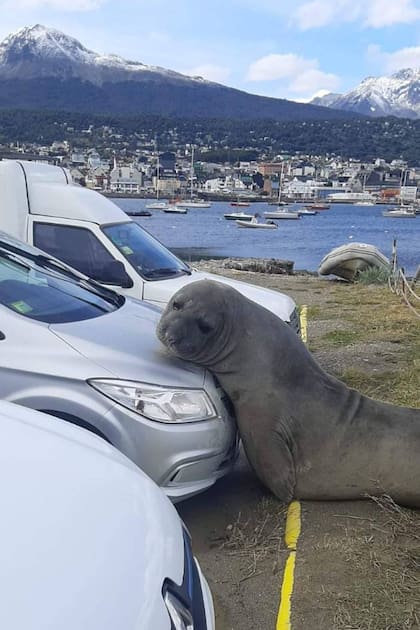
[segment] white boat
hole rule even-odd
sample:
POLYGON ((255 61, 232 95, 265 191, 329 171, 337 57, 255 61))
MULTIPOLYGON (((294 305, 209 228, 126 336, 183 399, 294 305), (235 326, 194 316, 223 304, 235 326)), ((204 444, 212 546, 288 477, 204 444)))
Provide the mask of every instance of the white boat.
POLYGON ((168 206, 169 205, 165 202, 161 202, 157 201, 155 202, 153 202, 145 204, 145 208, 147 209, 156 210, 165 210, 168 206))
POLYGON ((372 245, 363 243, 353 243, 343 245, 332 250, 323 258, 319 266, 318 271, 319 275, 327 275, 332 274, 343 278, 347 280, 354 280, 359 272, 371 267, 375 267, 380 269, 389 270, 390 266, 389 260, 381 253, 379 249, 372 245))
POLYGON ((269 222, 263 223, 258 222, 257 218, 253 217, 252 217, 251 221, 243 220, 236 220, 236 224, 241 228, 249 228, 272 229, 277 229, 278 225, 273 222, 269 222))
POLYGON ((313 216, 319 214, 319 211, 314 209, 310 209, 305 207, 297 210, 297 214, 301 216, 313 216))
POLYGON ((188 209, 184 207, 180 207, 176 205, 169 205, 163 210, 165 213, 180 214, 186 214, 188 211, 188 209))
POLYGON ((193 209, 191 208, 207 208, 211 207, 211 203, 209 202, 194 200, 183 200, 175 202, 178 207, 193 209))
POLYGON ((404 207, 397 207, 392 209, 383 211, 381 215, 385 217, 398 218, 416 218, 416 211, 415 207, 411 206, 404 207))
POLYGON ((254 217, 254 215, 245 213, 246 212, 234 212, 232 213, 228 213, 224 214, 224 218, 227 220, 236 220, 251 221, 254 217))
POLYGON ((374 201, 358 201, 353 204, 356 206, 372 206, 376 205, 376 202, 374 201))
POLYGON ((272 211, 266 212, 264 212, 264 217, 267 219, 274 219, 278 220, 279 219, 296 220, 300 218, 299 213, 295 211, 290 211, 279 209, 281 210, 270 212, 272 211))

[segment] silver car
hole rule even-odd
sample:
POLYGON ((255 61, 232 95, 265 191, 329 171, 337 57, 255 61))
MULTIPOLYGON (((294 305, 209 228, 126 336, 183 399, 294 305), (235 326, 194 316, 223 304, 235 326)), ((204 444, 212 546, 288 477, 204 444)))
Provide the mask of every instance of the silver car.
POLYGON ((160 312, 154 307, 120 295, 84 278, 57 260, 0 232, 0 398, 48 413, 93 431, 118 448, 149 475, 174 502, 203 491, 231 469, 237 454, 237 436, 235 422, 227 398, 210 373, 195 366, 166 356, 155 336, 155 330, 160 312))

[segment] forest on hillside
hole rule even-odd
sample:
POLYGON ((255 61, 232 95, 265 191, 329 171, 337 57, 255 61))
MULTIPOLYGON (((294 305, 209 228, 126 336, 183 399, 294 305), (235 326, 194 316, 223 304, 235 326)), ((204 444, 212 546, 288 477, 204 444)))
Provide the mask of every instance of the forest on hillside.
POLYGON ((268 159, 278 154, 318 156, 332 155, 369 161, 379 157, 388 160, 403 158, 411 165, 420 165, 420 121, 391 117, 385 118, 326 121, 290 121, 211 119, 178 119, 153 116, 120 117, 74 113, 18 110, 0 110, 0 144, 7 145, 11 143, 49 145, 55 141, 68 141, 71 147, 81 149, 90 147, 110 153, 124 151, 129 154, 146 149, 150 150, 155 142, 160 151, 184 148, 188 143, 197 146, 197 160, 219 162, 258 159, 268 159))

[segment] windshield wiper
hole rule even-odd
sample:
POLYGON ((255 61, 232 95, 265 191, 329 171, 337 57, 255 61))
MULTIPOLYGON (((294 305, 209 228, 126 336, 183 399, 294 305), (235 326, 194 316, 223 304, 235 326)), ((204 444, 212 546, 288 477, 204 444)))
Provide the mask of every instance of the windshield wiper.
POLYGON ((175 275, 179 273, 182 273, 187 275, 191 275, 191 271, 187 269, 177 268, 178 269, 162 267, 164 268, 156 268, 147 272, 148 277, 155 276, 166 276, 175 275))

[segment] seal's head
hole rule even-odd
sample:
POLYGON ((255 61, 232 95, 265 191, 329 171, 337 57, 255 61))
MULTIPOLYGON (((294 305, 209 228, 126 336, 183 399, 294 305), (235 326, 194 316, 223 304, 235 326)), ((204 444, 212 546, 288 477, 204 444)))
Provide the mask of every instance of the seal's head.
POLYGON ((230 291, 236 294, 236 291, 221 283, 209 280, 201 280, 187 285, 174 294, 163 313, 157 328, 157 336, 170 352, 181 358, 205 365, 209 365, 216 360, 220 359, 220 350, 225 347, 230 329, 230 316, 233 310, 232 305, 229 299, 230 291))

